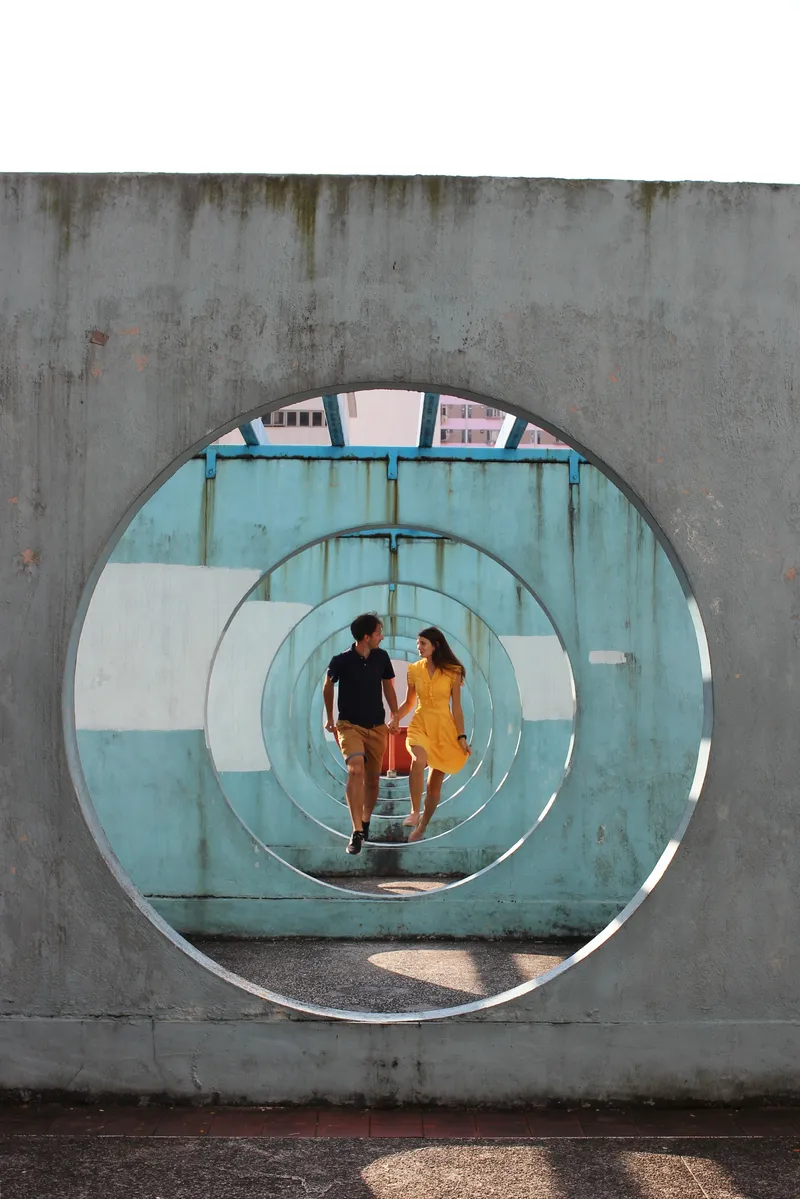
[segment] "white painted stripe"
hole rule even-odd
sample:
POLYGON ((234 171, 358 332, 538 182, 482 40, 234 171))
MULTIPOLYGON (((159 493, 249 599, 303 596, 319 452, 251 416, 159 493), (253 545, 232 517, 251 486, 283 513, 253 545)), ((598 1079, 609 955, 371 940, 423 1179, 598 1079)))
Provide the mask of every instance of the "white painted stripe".
POLYGON ((258 570, 155 564, 114 564, 105 567, 91 601, 78 650, 75 691, 76 723, 80 729, 148 730, 198 729, 203 727, 207 676, 216 643, 233 608, 261 576, 258 570))
POLYGON ((513 664, 521 696, 523 719, 531 721, 572 720, 574 713, 574 700, 571 674, 566 654, 557 636, 527 636, 510 635, 499 637, 513 664))
POLYGON ((209 688, 207 722, 207 741, 218 771, 237 772, 270 770, 270 764, 262 733, 261 706, 264 683, 271 663, 281 643, 294 625, 311 610, 311 605, 291 602, 249 601, 242 606, 226 632, 215 661, 209 688))
POLYGON ((593 665, 617 665, 624 664, 630 659, 631 655, 623 651, 611 650, 591 650, 589 656, 589 662, 593 665))

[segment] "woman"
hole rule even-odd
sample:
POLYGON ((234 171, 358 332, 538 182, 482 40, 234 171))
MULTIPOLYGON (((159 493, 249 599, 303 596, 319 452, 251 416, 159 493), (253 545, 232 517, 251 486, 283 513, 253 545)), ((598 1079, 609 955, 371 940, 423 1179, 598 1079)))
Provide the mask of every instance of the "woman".
POLYGON ((412 809, 404 824, 414 826, 408 841, 420 841, 439 802, 444 775, 458 773, 471 753, 464 729, 461 691, 466 675, 463 665, 455 656, 442 632, 437 627, 428 627, 419 634, 416 645, 421 659, 407 668, 408 687, 406 697, 397 714, 398 721, 418 705, 407 730, 406 744, 412 759, 409 781, 412 809), (425 769, 430 767, 424 810, 420 816, 425 769))

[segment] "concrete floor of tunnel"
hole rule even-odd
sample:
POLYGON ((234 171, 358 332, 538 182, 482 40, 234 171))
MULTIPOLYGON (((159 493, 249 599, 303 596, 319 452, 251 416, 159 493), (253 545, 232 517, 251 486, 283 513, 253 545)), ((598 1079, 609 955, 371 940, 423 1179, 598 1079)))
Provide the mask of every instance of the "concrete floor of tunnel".
POLYGON ((403 938, 381 939, 290 938, 248 939, 191 937, 192 944, 214 961, 246 980, 296 1000, 328 1007, 377 1012, 404 1012, 454 1006, 499 993, 543 974, 560 964, 582 944, 584 940, 403 938))

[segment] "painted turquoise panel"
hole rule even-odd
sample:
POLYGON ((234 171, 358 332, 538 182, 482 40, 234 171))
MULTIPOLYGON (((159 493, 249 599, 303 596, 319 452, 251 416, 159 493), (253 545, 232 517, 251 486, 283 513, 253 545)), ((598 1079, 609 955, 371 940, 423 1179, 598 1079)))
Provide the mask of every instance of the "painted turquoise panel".
POLYGON ((192 460, 171 476, 136 515, 112 554, 109 561, 117 563, 157 562, 178 565, 205 565, 208 521, 213 521, 214 482, 205 480, 205 460, 192 460))

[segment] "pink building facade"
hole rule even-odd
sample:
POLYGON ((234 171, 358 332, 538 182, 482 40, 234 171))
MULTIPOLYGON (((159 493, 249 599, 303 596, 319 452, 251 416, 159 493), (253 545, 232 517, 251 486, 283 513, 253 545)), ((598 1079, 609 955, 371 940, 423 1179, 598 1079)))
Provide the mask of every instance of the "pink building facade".
MULTIPOLYGON (((344 393, 340 398, 340 411, 348 445, 364 445, 408 446, 417 444, 423 393, 383 389, 344 393)), ((470 445, 490 447, 495 445, 506 415, 504 409, 469 402, 455 396, 441 395, 432 444, 446 446, 470 445)), ((322 397, 314 397, 264 415, 262 419, 267 440, 272 444, 329 445, 330 437, 322 397)), ((520 450, 542 446, 559 446, 563 444, 552 435, 533 425, 528 425, 519 444, 520 450)), ((244 440, 239 430, 234 430, 219 441, 228 444, 241 444, 244 440)))

